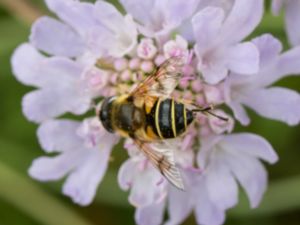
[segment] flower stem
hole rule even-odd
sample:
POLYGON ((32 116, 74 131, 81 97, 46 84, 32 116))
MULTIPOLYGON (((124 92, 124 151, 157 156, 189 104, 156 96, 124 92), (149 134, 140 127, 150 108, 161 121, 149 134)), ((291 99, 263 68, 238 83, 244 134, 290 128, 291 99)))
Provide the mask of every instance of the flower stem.
POLYGON ((27 25, 31 25, 37 18, 44 14, 41 10, 34 6, 30 1, 26 0, 0 0, 0 5, 8 11, 15 17, 27 25))
POLYGON ((34 219, 42 224, 49 225, 65 224, 80 225, 89 225, 91 224, 81 217, 66 206, 39 188, 39 187, 4 164, 0 162, 0 198, 4 199, 8 202, 15 206, 26 213, 34 219))
POLYGON ((113 64, 111 64, 113 63, 108 61, 110 60, 100 59, 96 62, 96 66, 101 69, 106 70, 110 70, 114 71, 115 69, 113 64))

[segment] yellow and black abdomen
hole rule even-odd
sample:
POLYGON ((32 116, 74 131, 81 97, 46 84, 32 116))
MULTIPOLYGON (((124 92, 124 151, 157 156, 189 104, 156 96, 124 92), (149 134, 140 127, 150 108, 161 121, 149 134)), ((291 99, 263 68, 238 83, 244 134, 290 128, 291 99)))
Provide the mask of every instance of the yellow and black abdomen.
POLYGON ((158 98, 154 104, 149 114, 146 115, 146 133, 149 133, 149 130, 152 130, 159 139, 163 139, 174 138, 178 136, 186 131, 187 127, 194 119, 192 111, 188 110, 182 103, 177 102, 172 99, 168 99, 162 100, 158 98))

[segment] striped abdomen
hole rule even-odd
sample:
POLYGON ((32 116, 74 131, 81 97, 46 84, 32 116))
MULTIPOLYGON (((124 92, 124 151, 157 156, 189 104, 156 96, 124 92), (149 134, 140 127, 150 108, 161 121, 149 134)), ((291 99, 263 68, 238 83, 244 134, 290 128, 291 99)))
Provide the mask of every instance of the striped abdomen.
POLYGON ((152 130, 156 136, 161 139, 174 138, 185 132, 188 126, 193 120, 193 113, 189 110, 185 108, 184 104, 176 102, 172 99, 167 99, 163 100, 157 99, 151 110, 149 114, 146 115, 146 133, 151 133, 148 131, 152 130))

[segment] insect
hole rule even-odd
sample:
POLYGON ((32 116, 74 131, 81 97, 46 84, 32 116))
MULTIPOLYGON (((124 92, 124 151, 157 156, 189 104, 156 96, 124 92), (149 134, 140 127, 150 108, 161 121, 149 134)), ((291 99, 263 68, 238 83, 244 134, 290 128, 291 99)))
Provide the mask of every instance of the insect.
POLYGON ((166 178, 176 187, 183 190, 184 186, 179 170, 176 166, 175 162, 173 149, 168 145, 167 140, 182 135, 193 121, 197 112, 208 113, 226 121, 226 119, 212 113, 211 107, 203 108, 192 105, 193 109, 188 109, 187 104, 175 100, 169 97, 176 87, 182 75, 182 68, 184 65, 182 58, 178 57, 174 57, 167 60, 163 63, 150 75, 128 94, 106 98, 102 103, 99 115, 101 122, 106 130, 113 133, 115 132, 124 137, 132 138, 134 142, 137 146, 161 173, 166 178))

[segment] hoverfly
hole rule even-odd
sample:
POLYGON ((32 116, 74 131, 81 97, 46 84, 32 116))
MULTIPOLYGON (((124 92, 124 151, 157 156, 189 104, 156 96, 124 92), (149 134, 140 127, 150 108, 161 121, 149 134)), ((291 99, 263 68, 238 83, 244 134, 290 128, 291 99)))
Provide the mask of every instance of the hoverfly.
POLYGON ((184 65, 182 58, 178 57, 172 57, 163 63, 150 75, 128 94, 106 98, 102 103, 99 115, 101 122, 106 130, 113 133, 115 132, 124 137, 132 138, 134 142, 137 146, 160 172, 170 182, 179 189, 184 190, 184 185, 180 173, 175 163, 173 150, 166 144, 166 139, 176 138, 184 133, 189 125, 193 122, 196 112, 209 113, 221 119, 226 120, 226 119, 211 113, 212 107, 202 108, 192 104, 192 109, 188 109, 185 103, 174 100, 170 96, 182 77, 182 68, 184 65))

